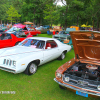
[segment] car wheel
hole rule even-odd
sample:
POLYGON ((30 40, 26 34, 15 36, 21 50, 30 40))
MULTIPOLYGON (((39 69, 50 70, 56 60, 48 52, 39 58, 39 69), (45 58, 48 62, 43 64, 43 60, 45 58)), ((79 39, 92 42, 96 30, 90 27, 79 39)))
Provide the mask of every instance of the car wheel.
POLYGON ((62 53, 58 59, 61 60, 63 60, 65 57, 65 53, 63 51, 62 53))
POLYGON ((38 33, 35 35, 38 36, 38 33))
POLYGON ((31 63, 27 66, 27 67, 25 71, 25 74, 30 75, 31 75, 35 73, 36 73, 37 69, 37 65, 33 62, 31 63))

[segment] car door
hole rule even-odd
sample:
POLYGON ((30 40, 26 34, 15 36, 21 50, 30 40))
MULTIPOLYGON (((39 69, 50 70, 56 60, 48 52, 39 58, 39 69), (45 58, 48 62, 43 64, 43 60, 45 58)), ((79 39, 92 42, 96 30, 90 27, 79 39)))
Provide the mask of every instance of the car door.
POLYGON ((44 57, 43 61, 44 59, 44 63, 45 63, 54 59, 58 58, 60 54, 59 53, 59 47, 55 41, 54 40, 50 40, 46 42, 45 50, 43 51, 44 57), (46 44, 51 44, 49 45, 46 44), (47 48, 47 46, 48 46, 48 47, 47 48))

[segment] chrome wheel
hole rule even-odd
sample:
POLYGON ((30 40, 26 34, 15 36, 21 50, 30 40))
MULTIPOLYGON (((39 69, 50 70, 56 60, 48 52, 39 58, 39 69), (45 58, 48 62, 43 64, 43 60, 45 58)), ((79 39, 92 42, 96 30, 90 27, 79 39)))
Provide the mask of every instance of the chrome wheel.
POLYGON ((65 57, 64 51, 61 55, 61 56, 62 61, 65 57))
POLYGON ((30 65, 29 70, 30 74, 34 74, 35 73, 37 69, 37 65, 33 63, 31 64, 30 65))
POLYGON ((62 53, 58 59, 61 60, 63 60, 65 57, 65 52, 62 52, 62 53))
POLYGON ((29 64, 24 72, 25 74, 30 75, 34 74, 37 70, 37 65, 33 62, 29 63, 29 64))

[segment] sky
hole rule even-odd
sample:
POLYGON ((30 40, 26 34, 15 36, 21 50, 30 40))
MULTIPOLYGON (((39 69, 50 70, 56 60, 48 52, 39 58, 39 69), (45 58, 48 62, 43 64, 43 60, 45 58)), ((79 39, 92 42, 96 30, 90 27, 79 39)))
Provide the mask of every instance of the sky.
POLYGON ((56 0, 57 3, 57 5, 64 6, 64 4, 66 5, 66 1, 65 0, 63 0, 63 3, 61 2, 61 0, 56 0), (63 4, 63 3, 65 3, 63 4))

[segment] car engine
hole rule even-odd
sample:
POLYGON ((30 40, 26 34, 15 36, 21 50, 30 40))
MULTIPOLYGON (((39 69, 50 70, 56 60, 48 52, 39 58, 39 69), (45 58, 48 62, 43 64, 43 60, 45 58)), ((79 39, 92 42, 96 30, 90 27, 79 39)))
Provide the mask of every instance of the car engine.
POLYGON ((68 68, 64 73, 67 73, 75 76, 80 77, 84 79, 87 79, 100 81, 100 66, 91 64, 81 63, 75 63, 75 64, 68 68))

